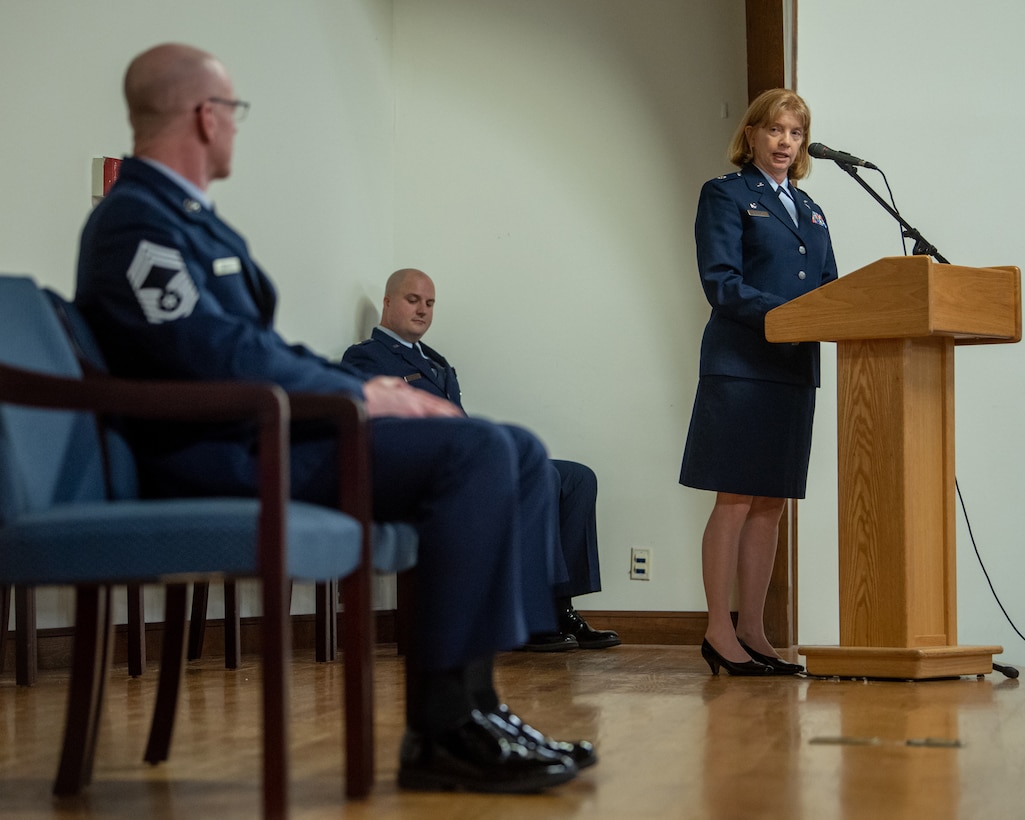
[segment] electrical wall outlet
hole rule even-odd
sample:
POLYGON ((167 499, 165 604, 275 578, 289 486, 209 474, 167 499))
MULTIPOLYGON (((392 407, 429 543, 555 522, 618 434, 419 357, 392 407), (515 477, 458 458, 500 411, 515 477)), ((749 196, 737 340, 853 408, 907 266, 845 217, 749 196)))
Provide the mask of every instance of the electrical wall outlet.
POLYGON ((646 547, 631 547, 631 559, 630 578, 636 580, 651 580, 651 549, 646 547))

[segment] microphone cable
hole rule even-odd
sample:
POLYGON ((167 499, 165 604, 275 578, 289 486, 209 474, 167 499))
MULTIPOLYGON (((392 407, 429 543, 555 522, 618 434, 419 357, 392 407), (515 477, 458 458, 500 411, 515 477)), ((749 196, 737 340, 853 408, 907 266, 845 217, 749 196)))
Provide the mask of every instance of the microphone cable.
MULTIPOLYGON (((976 557, 993 597, 1007 621, 1016 634, 1025 642, 1025 637, 1015 624, 1002 603, 998 595, 988 572, 981 557, 967 513, 963 497, 958 482, 955 476, 955 487, 967 529, 976 557)), ((1015 667, 999 665, 993 662, 993 668, 1003 673, 1006 677, 1016 679, 1018 675, 1018 671, 1015 667)))

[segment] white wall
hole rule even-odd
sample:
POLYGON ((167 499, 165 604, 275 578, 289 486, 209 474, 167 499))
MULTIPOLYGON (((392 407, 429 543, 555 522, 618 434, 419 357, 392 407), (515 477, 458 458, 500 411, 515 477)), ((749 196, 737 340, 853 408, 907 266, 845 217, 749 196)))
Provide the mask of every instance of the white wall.
MULTIPOLYGON (((1018 218, 1024 173, 1013 141, 1021 135, 1023 118, 1017 95, 1025 80, 1019 33, 1025 23, 1025 7, 1015 0, 994 0, 971 7, 956 2, 863 0, 855 9, 840 0, 799 4, 798 89, 813 109, 813 138, 871 161, 885 171, 901 214, 953 263, 970 266, 1024 265, 1025 249, 1018 218)), ((1025 604, 1021 592, 1025 569, 1022 533, 1025 529, 1025 424, 1025 347, 1018 345, 963 347, 956 352, 956 394, 957 476, 981 556, 1002 602, 1020 630, 1025 630, 1025 604)), ((835 376, 827 371, 820 397, 809 499, 801 506, 801 642, 831 643, 837 640, 835 540, 835 376)), ((852 271, 880 257, 902 254, 898 225, 855 181, 831 162, 818 161, 807 187, 826 210, 841 271, 852 271)), ((1025 662, 1025 643, 1009 626, 986 583, 959 510, 958 547, 959 643, 1005 646, 1004 663, 1025 662)), ((862 171, 861 177, 886 196, 881 175, 862 171)))
MULTIPOLYGON (((577 600, 578 607, 629 610, 703 610, 698 548, 711 497, 677 484, 697 370, 697 350, 708 307, 698 285, 692 239, 697 193, 705 179, 726 172, 725 146, 747 101, 743 3, 599 0, 431 0, 396 0, 396 262, 425 269, 438 286, 434 325, 426 340, 455 362, 469 412, 523 424, 541 435, 553 456, 587 462, 599 476, 599 522, 603 591, 577 600), (653 580, 628 580, 630 546, 653 548, 653 580)), ((366 276, 367 294, 379 304, 384 275, 366 276)))

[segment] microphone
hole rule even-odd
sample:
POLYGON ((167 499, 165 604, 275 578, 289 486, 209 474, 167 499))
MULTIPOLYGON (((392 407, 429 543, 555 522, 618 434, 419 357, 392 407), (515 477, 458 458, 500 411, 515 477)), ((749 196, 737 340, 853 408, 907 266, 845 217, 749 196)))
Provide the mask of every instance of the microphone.
POLYGON ((841 163, 860 166, 867 169, 878 170, 877 166, 867 161, 845 152, 832 149, 821 143, 815 142, 808 145, 808 152, 812 157, 831 160, 841 163))

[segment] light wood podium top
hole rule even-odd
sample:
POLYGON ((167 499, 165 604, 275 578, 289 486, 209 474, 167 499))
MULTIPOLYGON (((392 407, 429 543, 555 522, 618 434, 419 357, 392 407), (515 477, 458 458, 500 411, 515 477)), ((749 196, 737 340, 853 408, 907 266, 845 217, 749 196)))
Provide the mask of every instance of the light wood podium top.
POLYGON ((771 311, 766 315, 765 334, 770 342, 825 341, 952 336, 957 344, 1018 342, 1022 337, 1020 269, 1013 266, 975 268, 938 263, 928 256, 884 257, 771 311))

